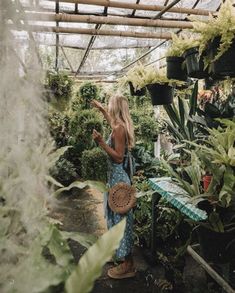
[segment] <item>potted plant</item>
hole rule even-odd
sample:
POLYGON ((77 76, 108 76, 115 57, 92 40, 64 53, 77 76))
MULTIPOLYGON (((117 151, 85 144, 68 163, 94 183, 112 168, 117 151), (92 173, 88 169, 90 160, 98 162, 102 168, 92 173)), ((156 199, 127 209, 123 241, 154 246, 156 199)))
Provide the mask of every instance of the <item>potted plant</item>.
POLYGON ((79 95, 81 98, 85 108, 86 109, 90 108, 90 101, 93 99, 97 99, 98 93, 98 88, 96 84, 89 82, 85 82, 80 86, 79 91, 79 95))
POLYGON ((146 86, 150 94, 153 106, 154 105, 163 105, 172 103, 173 100, 174 86, 178 85, 179 86, 184 84, 184 82, 176 80, 171 80, 167 78, 165 72, 162 70, 157 71, 154 67, 148 66, 150 67, 144 67, 142 74, 142 78, 140 82, 139 86, 142 87, 146 86))
POLYGON ((200 55, 207 50, 207 55, 204 59, 206 64, 206 66, 210 65, 210 69, 215 76, 222 78, 226 76, 235 77, 235 9, 231 0, 227 0, 221 4, 220 10, 218 12, 215 16, 210 15, 208 21, 195 20, 194 18, 193 25, 193 31, 200 34, 201 40, 199 46, 199 53, 200 55))
POLYGON ((187 79, 187 72, 186 68, 185 61, 183 54, 185 50, 193 46, 194 46, 195 41, 190 38, 190 37, 183 34, 182 34, 178 36, 176 34, 172 34, 172 41, 171 45, 167 51, 166 55, 167 69, 167 77, 170 79, 174 79, 184 81, 188 80, 187 79))
POLYGON ((125 76, 119 79, 119 84, 122 86, 128 84, 130 88, 130 92, 132 96, 142 96, 146 94, 146 88, 144 87, 140 87, 141 80, 142 80, 145 69, 145 68, 140 62, 139 64, 130 69, 125 76))
POLYGON ((168 169, 179 184, 192 198, 198 205, 202 209, 206 210, 208 217, 207 221, 199 222, 199 238, 203 254, 207 260, 217 263, 224 263, 234 261, 235 227, 235 218, 234 214, 235 210, 235 122, 223 119, 219 122, 224 126, 217 129, 209 130, 209 136, 204 139, 204 144, 190 143, 197 149, 191 152, 191 164, 183 169, 191 179, 191 184, 181 179, 177 172, 173 171, 165 161, 164 164, 168 169), (202 188, 201 181, 202 175, 205 174, 205 168, 212 175, 212 179, 205 193, 202 188))
POLYGON ((51 105, 57 110, 62 112, 68 107, 70 99, 71 99, 73 91, 73 81, 66 73, 62 72, 54 72, 48 71, 46 75, 46 83, 45 87, 48 91, 49 95, 48 99, 49 99, 51 105))

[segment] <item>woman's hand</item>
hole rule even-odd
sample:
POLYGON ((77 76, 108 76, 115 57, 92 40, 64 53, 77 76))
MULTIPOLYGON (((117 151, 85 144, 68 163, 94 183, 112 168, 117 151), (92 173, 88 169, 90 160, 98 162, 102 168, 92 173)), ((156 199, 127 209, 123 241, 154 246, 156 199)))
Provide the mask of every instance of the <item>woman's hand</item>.
POLYGON ((96 100, 92 100, 91 103, 92 106, 96 108, 102 112, 106 111, 105 110, 105 109, 101 103, 96 100))
POLYGON ((102 141, 103 143, 103 138, 101 134, 94 129, 93 130, 92 137, 96 142, 100 144, 102 141))

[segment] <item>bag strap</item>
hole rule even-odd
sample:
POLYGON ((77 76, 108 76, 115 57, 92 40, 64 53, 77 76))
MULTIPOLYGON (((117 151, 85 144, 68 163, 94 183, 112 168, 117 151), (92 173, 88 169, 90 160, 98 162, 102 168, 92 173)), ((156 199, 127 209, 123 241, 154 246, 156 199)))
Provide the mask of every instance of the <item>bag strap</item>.
POLYGON ((130 169, 130 179, 132 183, 133 171, 134 173, 133 168, 133 163, 131 157, 132 156, 130 151, 128 147, 129 145, 128 135, 126 130, 125 128, 126 143, 128 157, 130 169))

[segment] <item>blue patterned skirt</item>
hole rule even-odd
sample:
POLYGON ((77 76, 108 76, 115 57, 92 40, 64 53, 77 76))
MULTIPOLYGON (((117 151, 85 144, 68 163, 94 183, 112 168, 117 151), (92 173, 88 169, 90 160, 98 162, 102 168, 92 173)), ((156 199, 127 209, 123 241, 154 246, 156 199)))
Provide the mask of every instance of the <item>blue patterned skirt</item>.
MULTIPOLYGON (((131 209, 127 214, 123 215, 122 215, 115 213, 109 208, 108 203, 108 193, 104 193, 104 201, 105 215, 107 222, 107 226, 109 230, 111 228, 118 223, 125 217, 126 217, 126 226, 124 234, 124 236, 121 241, 119 247, 116 252, 116 258, 119 259, 123 258, 128 255, 132 252, 133 242, 133 213, 131 209)), ((120 164, 115 163, 111 162, 110 166, 110 170, 108 176, 108 187, 112 187, 116 184, 120 182, 124 182, 125 183, 130 184, 130 180, 126 172, 124 171, 122 163, 120 164)))

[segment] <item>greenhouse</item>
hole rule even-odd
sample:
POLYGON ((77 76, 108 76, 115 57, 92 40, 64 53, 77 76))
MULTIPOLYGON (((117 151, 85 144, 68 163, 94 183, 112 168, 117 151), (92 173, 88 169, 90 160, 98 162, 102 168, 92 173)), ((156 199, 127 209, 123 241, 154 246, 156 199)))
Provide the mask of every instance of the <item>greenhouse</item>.
POLYGON ((235 0, 128 0, 1 0, 0 5, 0 187, 0 293, 168 293, 235 293, 235 0))

